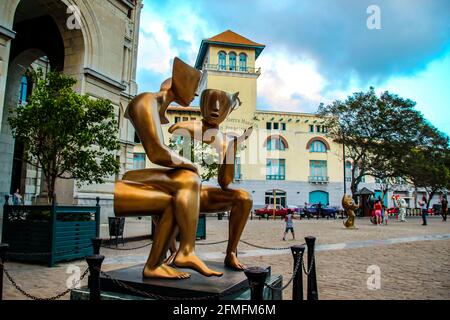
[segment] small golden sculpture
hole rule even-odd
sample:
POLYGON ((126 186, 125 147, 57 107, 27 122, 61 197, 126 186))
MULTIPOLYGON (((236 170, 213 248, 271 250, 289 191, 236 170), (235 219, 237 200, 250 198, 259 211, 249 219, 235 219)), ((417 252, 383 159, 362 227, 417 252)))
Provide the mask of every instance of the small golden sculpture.
POLYGON ((200 192, 201 182, 195 165, 167 147, 164 143, 161 123, 167 123, 165 116, 165 111, 171 102, 175 101, 182 106, 188 106, 194 99, 201 75, 199 71, 178 59, 174 58, 172 77, 163 82, 158 93, 144 93, 137 96, 129 103, 125 115, 132 123, 150 161, 162 167, 157 169, 146 169, 129 171, 123 176, 123 180, 116 182, 114 193, 114 211, 116 216, 144 216, 155 215, 159 217, 158 225, 149 257, 143 271, 143 277, 178 279, 188 278, 190 274, 181 272, 170 266, 164 261, 165 255, 178 230, 180 234, 180 245, 173 262, 174 266, 191 268, 206 276, 221 276, 222 274, 207 267, 195 254, 195 240, 200 208, 200 192))
POLYGON ((342 205, 345 211, 347 212, 348 218, 344 223, 345 227, 348 228, 354 228, 355 215, 354 210, 358 209, 360 205, 356 205, 353 199, 350 195, 344 195, 342 199, 342 205))
POLYGON ((218 181, 220 188, 209 186, 201 186, 200 211, 201 213, 230 211, 229 228, 229 237, 225 260, 225 265, 236 270, 242 270, 246 267, 237 259, 237 248, 238 244, 252 207, 252 199, 250 194, 246 191, 242 189, 232 189, 227 186, 234 181, 235 165, 235 158, 238 144, 246 140, 252 134, 252 127, 248 128, 240 137, 230 137, 220 131, 219 126, 233 110, 240 105, 240 101, 238 97, 238 93, 232 94, 219 90, 211 89, 207 89, 202 92, 201 96, 200 105, 202 117, 202 121, 187 121, 179 122, 170 127, 169 132, 176 135, 188 135, 195 140, 211 145, 219 153, 219 164, 218 181))

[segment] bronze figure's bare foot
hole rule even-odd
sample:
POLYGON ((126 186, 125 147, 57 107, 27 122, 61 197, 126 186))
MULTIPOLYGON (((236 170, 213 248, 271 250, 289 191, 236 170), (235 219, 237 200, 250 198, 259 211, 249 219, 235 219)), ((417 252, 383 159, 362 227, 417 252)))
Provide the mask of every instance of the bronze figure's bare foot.
POLYGON ((245 269, 245 265, 240 262, 239 261, 236 256, 236 254, 232 252, 233 253, 228 253, 225 258, 224 262, 226 266, 235 270, 242 271, 245 269))
POLYGON ((183 267, 192 269, 202 274, 203 275, 208 277, 215 276, 219 277, 223 275, 223 273, 211 269, 207 267, 205 263, 200 260, 197 256, 191 253, 186 255, 187 254, 184 254, 178 253, 173 262, 174 265, 178 267, 183 267))
POLYGON ((152 278, 173 279, 186 279, 190 277, 191 276, 189 273, 185 272, 181 272, 165 264, 163 264, 155 268, 150 268, 146 266, 145 267, 143 272, 143 276, 147 278, 152 278))
POLYGON ((172 252, 174 253, 171 253, 169 257, 167 257, 164 261, 164 263, 170 266, 173 265, 174 259, 176 255, 176 252, 172 252))

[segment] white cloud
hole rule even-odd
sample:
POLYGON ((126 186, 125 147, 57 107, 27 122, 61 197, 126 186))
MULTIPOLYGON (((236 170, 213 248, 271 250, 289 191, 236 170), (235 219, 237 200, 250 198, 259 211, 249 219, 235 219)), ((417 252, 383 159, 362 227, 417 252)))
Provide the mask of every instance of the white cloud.
POLYGON ((264 52, 257 62, 261 69, 261 75, 258 81, 258 96, 269 105, 260 107, 267 107, 273 110, 294 111, 301 111, 305 112, 310 111, 312 107, 316 107, 323 100, 322 91, 327 83, 323 76, 318 72, 315 62, 309 58, 298 59, 284 50, 280 50, 275 52, 264 52))
POLYGON ((138 70, 146 70, 161 74, 170 75, 172 59, 176 56, 184 55, 187 59, 189 64, 193 64, 197 55, 199 44, 203 37, 210 36, 211 30, 203 19, 196 15, 192 9, 188 4, 174 6, 164 14, 156 11, 152 4, 146 2, 141 17, 141 27, 139 43, 138 60, 138 70))
POLYGON ((150 10, 143 11, 141 19, 141 29, 139 37, 138 64, 138 69, 148 70, 160 74, 170 74, 171 66, 171 59, 179 53, 175 48, 171 46, 171 38, 163 20, 150 10))

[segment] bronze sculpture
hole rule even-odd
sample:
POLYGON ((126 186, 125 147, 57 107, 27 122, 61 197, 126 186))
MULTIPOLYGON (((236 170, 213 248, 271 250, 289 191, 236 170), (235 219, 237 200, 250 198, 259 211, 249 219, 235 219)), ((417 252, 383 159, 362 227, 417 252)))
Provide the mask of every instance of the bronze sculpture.
POLYGON ((347 220, 343 223, 346 228, 356 228, 354 227, 355 215, 354 210, 358 209, 360 206, 355 204, 354 200, 353 199, 350 195, 345 194, 342 199, 342 205, 348 216, 347 220))
POLYGON ((186 64, 179 59, 174 58, 172 77, 162 83, 159 93, 144 93, 137 96, 129 103, 125 116, 131 121, 150 161, 164 168, 136 170, 125 173, 123 180, 116 182, 114 193, 114 210, 116 216, 141 216, 156 215, 160 217, 150 254, 143 271, 143 277, 150 277, 176 279, 182 279, 190 277, 188 273, 178 271, 164 262, 165 255, 178 229, 180 234, 180 245, 173 262, 175 266, 192 268, 206 276, 221 276, 222 274, 207 267, 195 254, 195 237, 199 214, 200 204, 200 192, 201 182, 195 165, 171 150, 164 144, 161 123, 167 123, 165 116, 165 111, 171 102, 175 101, 182 106, 188 106, 194 99, 201 75, 199 71, 186 64))
POLYGON ((247 191, 240 189, 233 189, 229 188, 229 184, 233 182, 234 178, 235 158, 238 144, 246 140, 250 135, 252 131, 251 127, 246 130, 240 137, 234 137, 230 138, 219 130, 219 126, 234 109, 240 105, 240 101, 238 97, 238 93, 232 94, 219 90, 211 89, 207 89, 202 92, 201 96, 200 105, 202 117, 202 121, 187 121, 179 122, 170 127, 169 132, 173 134, 187 134, 194 139, 210 145, 219 153, 219 164, 218 181, 220 188, 209 186, 202 186, 200 198, 200 213, 230 211, 229 228, 229 237, 225 260, 225 265, 236 270, 242 270, 246 267, 237 259, 237 248, 238 244, 252 207, 252 200, 251 196, 247 191))

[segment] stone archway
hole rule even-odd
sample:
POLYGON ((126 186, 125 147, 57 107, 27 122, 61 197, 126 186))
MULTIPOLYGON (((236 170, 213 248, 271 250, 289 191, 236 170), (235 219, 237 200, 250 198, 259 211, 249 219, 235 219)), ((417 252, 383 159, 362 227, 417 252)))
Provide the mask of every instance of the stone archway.
MULTIPOLYGON (((82 85, 85 63, 85 38, 81 29, 69 29, 66 24, 68 14, 67 5, 72 4, 73 0, 21 0, 16 7, 13 26, 16 36, 11 42, 11 46, 7 76, 0 140, 0 148, 5 151, 0 154, 0 161, 3 165, 0 174, 0 194, 8 194, 12 185, 12 176, 14 171, 17 185, 17 170, 13 168, 13 159, 17 158, 14 154, 16 147, 7 120, 10 110, 14 110, 19 101, 20 82, 23 75, 33 62, 42 57, 47 57, 52 70, 61 71, 72 76, 78 80, 75 89, 82 92, 82 85)), ((24 198, 29 203, 32 196, 37 195, 41 187, 40 177, 37 171, 24 170, 25 174, 33 175, 19 180, 26 181, 27 186, 20 186, 25 191, 24 198)), ((57 198, 60 203, 73 203, 73 181, 67 181, 59 182, 57 198)))

